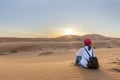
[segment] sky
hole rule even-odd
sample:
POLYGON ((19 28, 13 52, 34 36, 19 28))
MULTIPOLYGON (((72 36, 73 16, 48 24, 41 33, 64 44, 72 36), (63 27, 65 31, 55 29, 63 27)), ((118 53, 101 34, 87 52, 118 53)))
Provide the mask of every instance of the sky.
POLYGON ((73 30, 67 34, 74 33, 76 34, 74 35, 79 35, 81 36, 87 34, 100 34, 105 36, 114 37, 120 37, 120 0, 0 0, 0 37, 56 37, 64 35, 69 29, 73 30))

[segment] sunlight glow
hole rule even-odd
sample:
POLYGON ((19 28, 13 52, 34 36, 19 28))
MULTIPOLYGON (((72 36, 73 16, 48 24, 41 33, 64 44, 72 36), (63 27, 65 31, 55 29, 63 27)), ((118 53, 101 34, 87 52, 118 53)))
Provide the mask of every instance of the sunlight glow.
POLYGON ((69 28, 64 31, 64 35, 75 35, 76 33, 73 29, 69 28))

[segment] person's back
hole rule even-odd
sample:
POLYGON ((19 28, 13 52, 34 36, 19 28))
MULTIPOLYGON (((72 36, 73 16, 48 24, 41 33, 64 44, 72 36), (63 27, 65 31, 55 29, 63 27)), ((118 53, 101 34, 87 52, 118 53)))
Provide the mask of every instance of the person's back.
POLYGON ((81 57, 83 58, 81 60, 80 63, 81 63, 81 65, 83 65, 84 67, 87 67, 88 61, 87 60, 89 60, 90 57, 91 56, 93 55, 94 57, 93 48, 90 49, 89 51, 88 48, 89 46, 84 46, 83 48, 80 49, 83 50, 83 52, 81 57), (88 55, 88 53, 85 51, 85 49, 89 52, 90 56, 88 55), (86 48, 84 49, 84 48, 86 48))

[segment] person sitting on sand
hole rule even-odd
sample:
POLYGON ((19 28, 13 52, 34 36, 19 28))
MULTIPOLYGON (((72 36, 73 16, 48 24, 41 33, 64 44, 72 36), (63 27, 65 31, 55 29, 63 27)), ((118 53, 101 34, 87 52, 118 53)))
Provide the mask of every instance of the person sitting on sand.
POLYGON ((82 67, 87 68, 88 66, 87 67, 88 61, 86 60, 89 60, 89 56, 85 50, 86 49, 92 57, 92 55, 95 56, 94 53, 93 48, 91 46, 92 42, 91 39, 88 38, 84 40, 84 45, 85 43, 84 47, 80 48, 78 52, 76 54, 76 58, 75 63, 76 65, 80 64, 82 67))

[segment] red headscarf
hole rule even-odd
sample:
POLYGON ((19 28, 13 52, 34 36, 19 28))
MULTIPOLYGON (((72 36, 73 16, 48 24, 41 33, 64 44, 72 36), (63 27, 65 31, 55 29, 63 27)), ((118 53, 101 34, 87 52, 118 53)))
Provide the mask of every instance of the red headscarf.
POLYGON ((91 46, 92 42, 91 39, 87 38, 84 40, 84 42, 87 46, 91 46))

